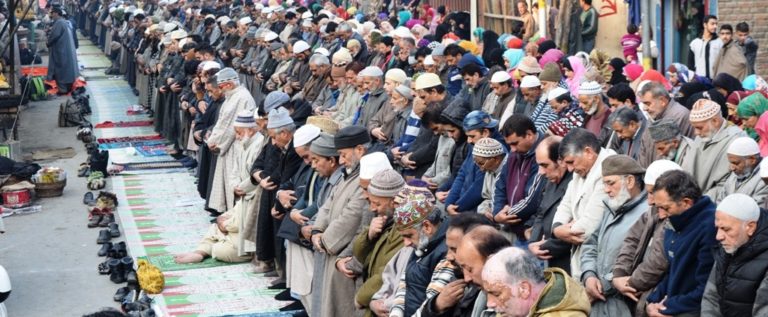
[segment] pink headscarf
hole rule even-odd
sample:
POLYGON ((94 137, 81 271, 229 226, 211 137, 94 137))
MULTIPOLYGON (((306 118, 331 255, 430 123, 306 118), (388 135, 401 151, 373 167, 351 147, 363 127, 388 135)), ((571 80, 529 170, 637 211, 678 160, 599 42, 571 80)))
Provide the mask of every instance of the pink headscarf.
POLYGON ((571 56, 567 58, 573 71, 574 75, 572 79, 566 78, 566 82, 572 95, 578 97, 579 88, 582 80, 586 71, 586 70, 581 59, 575 56, 571 56))
POLYGON ((552 62, 557 63, 565 56, 563 52, 558 49, 548 49, 542 56, 539 61, 540 66, 543 68, 547 64, 552 62))
POLYGON ((760 138, 759 142, 759 146, 761 157, 765 157, 768 156, 768 112, 764 112, 759 118, 754 128, 756 132, 760 138))
POLYGON ((640 77, 643 73, 643 66, 642 66, 638 64, 628 64, 624 67, 623 71, 630 82, 634 81, 640 77))

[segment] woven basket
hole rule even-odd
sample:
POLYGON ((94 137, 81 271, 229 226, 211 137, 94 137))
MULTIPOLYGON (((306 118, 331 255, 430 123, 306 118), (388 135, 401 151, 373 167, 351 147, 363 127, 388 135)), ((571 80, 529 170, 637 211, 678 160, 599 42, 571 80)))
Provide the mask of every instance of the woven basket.
POLYGON ((64 180, 52 183, 36 183, 35 188, 36 196, 42 198, 55 197, 62 196, 64 187, 66 186, 66 179, 64 180))

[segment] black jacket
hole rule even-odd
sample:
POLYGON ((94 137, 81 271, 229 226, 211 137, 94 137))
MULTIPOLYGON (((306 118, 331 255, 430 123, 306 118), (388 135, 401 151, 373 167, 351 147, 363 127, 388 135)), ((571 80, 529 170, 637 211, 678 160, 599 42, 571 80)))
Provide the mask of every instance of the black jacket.
POLYGON ((540 241, 547 238, 547 240, 541 247, 542 250, 548 250, 552 258, 548 261, 549 267, 555 267, 560 268, 570 273, 570 260, 571 244, 558 239, 552 234, 552 222, 557 209, 573 176, 572 172, 567 172, 559 184, 555 184, 549 181, 545 185, 537 214, 532 218, 533 222, 530 242, 540 241))
POLYGON ((425 250, 422 250, 424 255, 420 257, 414 252, 409 261, 406 267, 405 274, 406 285, 405 306, 405 316, 412 316, 426 299, 426 289, 431 280, 431 277, 435 267, 445 256, 447 251, 447 247, 444 241, 448 225, 448 219, 443 219, 439 226, 437 233, 431 238, 425 250))

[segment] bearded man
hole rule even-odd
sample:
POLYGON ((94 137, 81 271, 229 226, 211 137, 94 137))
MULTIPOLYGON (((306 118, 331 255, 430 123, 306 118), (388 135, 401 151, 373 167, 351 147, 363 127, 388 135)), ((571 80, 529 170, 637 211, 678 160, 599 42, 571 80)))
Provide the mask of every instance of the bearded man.
POLYGON ((648 210, 647 197, 643 182, 643 175, 645 171, 637 162, 627 155, 615 155, 605 159, 602 163, 602 170, 604 189, 609 198, 604 202, 606 208, 599 226, 587 239, 582 245, 581 262, 582 273, 580 277, 592 302, 592 314, 596 316, 631 316, 631 310, 622 294, 615 291, 611 283, 613 272, 613 267, 626 235, 630 228, 648 210))
POLYGON ((741 193, 752 197, 758 204, 762 206, 768 196, 768 186, 762 180, 760 176, 760 165, 761 160, 759 147, 757 142, 750 137, 741 137, 732 141, 727 150, 727 155, 731 172, 725 181, 724 185, 718 189, 713 199, 716 203, 720 203, 725 197, 735 193, 741 193))

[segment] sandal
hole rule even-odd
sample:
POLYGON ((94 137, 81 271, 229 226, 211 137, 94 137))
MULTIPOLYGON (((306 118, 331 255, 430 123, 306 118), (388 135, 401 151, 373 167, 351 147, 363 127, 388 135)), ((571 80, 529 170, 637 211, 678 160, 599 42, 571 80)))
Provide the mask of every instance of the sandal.
POLYGON ((109 259, 106 260, 98 265, 98 270, 99 274, 104 275, 110 274, 110 269, 107 263, 108 263, 109 259))
POLYGON ((90 171, 90 167, 88 163, 81 163, 79 168, 78 171, 78 177, 87 177, 90 171))
POLYGON ((84 194, 83 201, 84 204, 90 206, 94 206, 96 202, 96 200, 94 197, 93 193, 89 191, 84 194))

